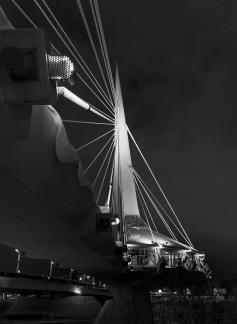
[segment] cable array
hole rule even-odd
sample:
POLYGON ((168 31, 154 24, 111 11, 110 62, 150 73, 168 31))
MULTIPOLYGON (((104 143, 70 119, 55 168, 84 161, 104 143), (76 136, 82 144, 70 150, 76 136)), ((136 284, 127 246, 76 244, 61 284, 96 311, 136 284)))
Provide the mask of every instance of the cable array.
MULTIPOLYGON (((42 12, 44 16, 54 30, 67 48, 76 60, 79 62, 75 57, 75 55, 70 48, 59 32, 40 5, 37 0, 33 0, 37 6, 42 12)), ((103 100, 92 88, 78 72, 77 71, 77 76, 85 85, 95 96, 109 111, 112 115, 114 117, 113 107, 111 103, 109 101, 110 107, 109 109, 108 105, 103 100)), ((34 28, 38 28, 39 26, 34 22, 20 5, 14 0, 10 0, 21 13, 34 28)), ((61 55, 60 51, 59 51, 53 43, 51 43, 52 48, 53 48, 58 55, 61 55)), ((46 2, 43 0, 44 5, 45 4, 46 8, 48 8, 49 12, 53 14, 49 7, 48 7, 46 2)), ((54 16, 59 25, 61 26, 55 16, 54 16)), ((95 109, 99 111, 99 109, 93 106, 95 109)), ((83 66, 82 69, 86 69, 83 66)), ((82 61, 84 62, 83 58, 82 61)))
MULTIPOLYGON (((139 177, 139 181, 144 188, 146 188, 146 192, 149 192, 150 198, 151 199, 152 197, 153 201, 153 205, 157 204, 156 207, 156 211, 161 218, 162 214, 159 209, 159 207, 172 224, 179 233, 184 240, 188 243, 188 245, 190 244, 188 240, 187 242, 187 239, 180 228, 176 225, 172 218, 171 218, 167 212, 163 207, 160 202, 159 202, 155 196, 148 187, 145 182, 137 172, 137 171, 134 170, 134 174, 135 174, 138 179, 139 177)), ((177 241, 177 238, 176 239, 177 241)))
MULTIPOLYGON (((110 150, 109 156, 105 170, 99 190, 96 201, 98 203, 102 190, 105 180, 106 176, 107 175, 110 164, 111 159, 114 152, 115 146, 115 138, 112 143, 111 150, 109 148, 108 153, 110 150)), ((111 169, 111 175, 113 172, 113 165, 111 169)), ((107 159, 107 156, 106 157, 107 159)))
MULTIPOLYGON (((159 190, 161 193, 176 220, 182 232, 182 236, 188 244, 189 246, 193 248, 193 245, 189 237, 183 227, 179 219, 171 205, 162 188, 155 176, 149 165, 142 152, 135 140, 128 127, 127 128, 128 133, 140 155, 147 168, 159 190)), ((177 240, 167 223, 167 222, 163 220, 163 222, 167 228, 167 229, 172 236, 173 238, 177 240)), ((149 198, 154 204, 154 202, 151 197, 145 189, 147 195, 151 198, 149 198)), ((161 214, 159 210, 159 213, 157 208, 157 212, 162 219, 161 214)))
MULTIPOLYGON (((153 219, 151 215, 150 211, 147 205, 143 195, 138 185, 136 178, 134 178, 135 183, 136 185, 138 196, 139 199, 143 210, 144 215, 146 219, 146 222, 148 226, 149 230, 150 231, 153 242, 155 242, 154 233, 153 235, 153 230, 151 228, 150 223, 148 218, 147 213, 149 214, 151 220, 153 221, 153 219)), ((156 225, 155 228, 157 232, 158 232, 156 228, 156 225)))
POLYGON ((107 73, 110 85, 112 92, 114 100, 115 98, 115 88, 109 60, 108 52, 104 35, 103 28, 102 24, 99 10, 97 1, 95 0, 90 0, 90 3, 93 16, 95 25, 96 27, 98 38, 100 45, 103 58, 107 73))
POLYGON ((80 0, 76 0, 77 4, 83 20, 84 25, 88 35, 90 42, 92 48, 98 65, 101 75, 107 91, 109 97, 112 104, 114 104, 107 82, 105 77, 101 63, 99 57, 98 53, 96 49, 95 43, 93 39, 91 31, 84 12, 83 7, 80 0))
POLYGON ((76 149, 76 151, 78 151, 88 146, 93 143, 94 143, 100 139, 104 137, 113 131, 113 129, 111 130, 107 131, 109 132, 104 133, 98 137, 97 137, 89 142, 83 145, 76 149))
POLYGON ((60 29, 61 33, 60 33, 55 25, 49 17, 48 15, 39 3, 38 0, 33 0, 33 1, 45 18, 50 25, 56 33, 66 47, 74 58, 82 70, 97 90, 100 95, 103 99, 104 100, 101 100, 106 108, 110 111, 114 108, 113 107, 106 94, 85 61, 80 54, 68 35, 65 31, 64 29, 47 4, 45 0, 41 0, 45 6, 58 27, 60 29), (111 106, 111 108, 108 107, 111 106))
MULTIPOLYGON (((136 182, 138 188, 141 193, 141 189, 140 189, 141 187, 148 198, 153 207, 157 213, 160 217, 165 226, 172 238, 176 240, 177 242, 177 239, 173 232, 169 226, 160 212, 156 206, 148 193, 144 187, 140 181, 139 183, 139 179, 137 176, 136 178, 136 173, 133 173, 135 176, 134 178, 136 182)), ((154 220, 150 212, 149 213, 150 217, 154 227, 158 231, 155 225, 154 220)))
MULTIPOLYGON (((41 0, 43 7, 38 0, 33 0, 33 2, 67 49, 68 50, 83 73, 85 77, 80 73, 76 72, 77 76, 103 106, 107 111, 106 113, 92 104, 88 104, 90 111, 107 120, 107 122, 100 122, 76 120, 64 119, 64 123, 71 124, 75 124, 111 126, 112 129, 98 136, 87 143, 82 145, 76 149, 77 152, 85 149, 103 139, 109 136, 105 143, 99 151, 88 165, 84 172, 87 173, 102 154, 107 150, 97 173, 92 183, 92 187, 95 187, 104 168, 104 172, 97 196, 96 200, 98 204, 106 177, 110 168, 109 192, 107 202, 109 204, 113 185, 112 181, 115 163, 113 156, 117 143, 115 131, 116 127, 115 104, 115 87, 103 28, 98 4, 97 0, 90 0, 90 9, 93 17, 94 27, 96 31, 100 49, 100 56, 97 50, 96 44, 83 8, 81 0, 76 0, 77 5, 93 51, 105 88, 105 91, 87 64, 55 15, 45 0, 41 0)), ((178 241, 177 237, 170 226, 172 226, 192 249, 193 245, 168 199, 150 167, 142 152, 127 126, 127 131, 153 179, 159 191, 164 199, 172 214, 172 218, 164 208, 139 174, 134 168, 131 168, 138 199, 153 241, 155 241, 153 231, 158 231, 153 215, 161 220, 170 235, 174 240, 178 241), (152 212, 149 208, 152 207, 152 212)), ((35 23, 18 3, 14 0, 10 0, 34 28, 39 28, 35 23)), ((56 47, 52 44, 55 51, 60 54, 56 47)))

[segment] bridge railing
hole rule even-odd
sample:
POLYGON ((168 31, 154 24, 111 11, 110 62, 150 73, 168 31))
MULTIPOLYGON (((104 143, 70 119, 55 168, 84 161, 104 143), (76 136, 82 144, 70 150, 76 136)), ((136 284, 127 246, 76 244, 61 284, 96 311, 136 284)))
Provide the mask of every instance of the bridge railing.
POLYGON ((205 255, 202 255, 183 251, 169 249, 145 248, 133 248, 128 250, 128 266, 129 270, 134 271, 158 270, 162 266, 166 268, 182 268, 188 271, 199 271, 204 273, 207 277, 211 277, 211 270, 205 260, 205 255))

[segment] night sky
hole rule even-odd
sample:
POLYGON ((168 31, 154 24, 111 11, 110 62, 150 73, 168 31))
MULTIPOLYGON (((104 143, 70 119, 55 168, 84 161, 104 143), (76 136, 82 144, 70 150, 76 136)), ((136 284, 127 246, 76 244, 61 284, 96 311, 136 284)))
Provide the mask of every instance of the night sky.
MULTIPOLYGON (((237 2, 224 0, 149 1, 131 0, 127 1, 111 0, 101 0, 99 3, 108 47, 113 68, 117 59, 120 71, 127 122, 140 146, 194 244, 198 249, 205 250, 207 258, 217 277, 237 277, 237 260, 234 255, 237 242, 236 227, 237 201, 236 197, 237 181, 237 68, 237 2)), ((49 4, 67 32, 78 47, 80 52, 91 67, 95 68, 95 62, 75 0, 49 0, 49 4)), ((46 29, 50 38, 63 53, 68 53, 51 29, 47 29, 47 22, 42 21, 33 1, 17 1, 22 4, 35 22, 46 29)), ((19 27, 30 27, 8 0, 1 0, 0 4, 9 9, 9 18, 14 19, 13 24, 19 27)), ((69 136, 74 144, 77 133, 77 129, 68 129, 69 136)), ((78 119, 76 113, 69 109, 64 118, 78 119)), ((78 85, 75 86, 76 92, 87 98, 87 92, 78 85)), ((83 4, 89 3, 83 0, 83 4)))

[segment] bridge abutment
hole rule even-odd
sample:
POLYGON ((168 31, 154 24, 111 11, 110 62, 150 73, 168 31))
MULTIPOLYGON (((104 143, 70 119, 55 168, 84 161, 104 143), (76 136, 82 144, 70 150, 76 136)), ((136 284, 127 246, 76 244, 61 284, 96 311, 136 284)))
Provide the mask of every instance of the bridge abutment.
POLYGON ((119 282, 116 284, 114 284, 109 287, 114 299, 107 300, 101 309, 95 321, 95 324, 111 324, 109 323, 118 324, 153 324, 152 306, 150 298, 150 293, 148 288, 144 286, 140 285, 133 285, 126 282, 119 282))

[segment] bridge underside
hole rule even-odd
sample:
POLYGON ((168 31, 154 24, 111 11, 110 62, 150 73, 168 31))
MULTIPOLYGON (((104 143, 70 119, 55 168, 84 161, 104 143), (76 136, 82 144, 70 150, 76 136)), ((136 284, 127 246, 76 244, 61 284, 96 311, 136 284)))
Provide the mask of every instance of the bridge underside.
MULTIPOLYGON (((87 272, 120 271, 121 264, 117 263, 114 254, 114 240, 111 233, 97 233, 97 218, 98 210, 91 190, 83 174, 81 163, 77 154, 68 141, 62 122, 58 114, 52 107, 44 106, 34 106, 31 113, 27 115, 24 125, 29 122, 28 132, 22 137, 13 138, 12 133, 6 138, 4 120, 0 118, 0 211, 1 215, 0 238, 0 243, 26 252, 28 257, 52 260, 59 263, 63 266, 76 268, 87 272)), ((24 117, 25 108, 18 106, 19 110, 24 117)), ((5 112, 7 107, 1 104, 0 109, 5 112)), ((22 130, 20 121, 17 126, 22 130)))
MULTIPOLYGON (((104 231, 100 229, 98 221, 101 216, 95 203, 93 195, 83 174, 79 158, 75 151, 68 141, 61 119, 57 113, 52 107, 44 106, 34 106, 31 112, 31 107, 18 107, 24 117, 24 123, 17 120, 18 128, 25 131, 24 137, 11 138, 10 133, 7 139, 4 127, 4 120, 0 119, 0 136, 4 134, 0 142, 0 210, 1 214, 0 243, 12 248, 17 248, 27 253, 27 257, 32 258, 52 260, 59 263, 63 267, 72 267, 84 272, 99 274, 108 273, 118 274, 127 270, 128 262, 123 259, 122 251, 116 244, 110 227, 104 231), (23 114, 26 108, 28 113, 23 114), (24 126, 28 124, 28 129, 24 126)), ((151 234, 146 225, 137 227, 127 223, 127 229, 130 234, 127 238, 128 249, 142 249, 149 246, 152 241, 151 234)), ((154 233, 157 242, 167 248, 178 249, 187 249, 188 247, 178 243, 159 233, 154 233)), ((5 112, 7 107, 2 105, 0 108, 5 112)))

